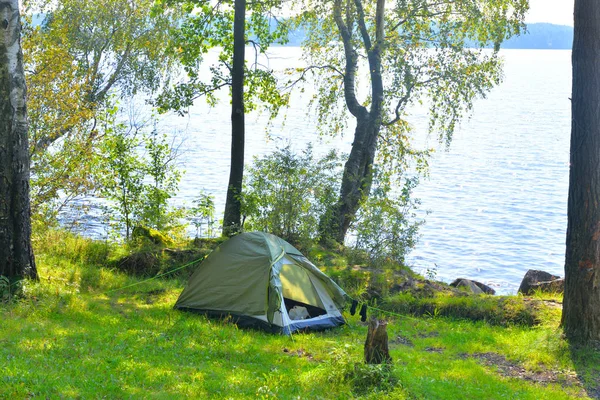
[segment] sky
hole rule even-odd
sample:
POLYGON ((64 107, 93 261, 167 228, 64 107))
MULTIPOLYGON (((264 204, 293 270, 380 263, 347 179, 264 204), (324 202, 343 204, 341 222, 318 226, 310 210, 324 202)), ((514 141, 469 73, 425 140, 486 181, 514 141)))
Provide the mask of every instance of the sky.
POLYGON ((526 17, 526 23, 546 22, 556 24, 573 26, 573 18, 574 0, 529 0, 530 4, 530 10, 526 17))

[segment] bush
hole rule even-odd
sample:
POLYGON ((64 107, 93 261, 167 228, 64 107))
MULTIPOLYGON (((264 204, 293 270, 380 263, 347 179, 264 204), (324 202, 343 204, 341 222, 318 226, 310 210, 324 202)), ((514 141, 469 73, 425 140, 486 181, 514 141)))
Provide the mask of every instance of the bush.
POLYGON ((175 165, 175 161, 178 155, 176 150, 172 144, 168 142, 166 135, 159 135, 156 128, 145 138, 146 157, 143 161, 144 165, 143 171, 150 182, 143 185, 141 210, 139 216, 141 223, 157 230, 174 234, 181 234, 183 228, 179 220, 183 218, 185 213, 183 209, 171 206, 169 201, 177 193, 179 183, 182 173, 175 165))
POLYGON ((405 179, 402 189, 399 194, 394 193, 388 181, 376 179, 375 186, 370 196, 363 204, 353 225, 353 230, 356 234, 355 249, 366 251, 372 265, 380 267, 394 265, 405 266, 405 258, 409 251, 414 248, 418 240, 418 229, 422 222, 415 220, 416 216, 414 211, 420 203, 418 199, 412 198, 412 191, 418 183, 418 178, 405 179))
POLYGON ((215 211, 214 196, 203 193, 199 193, 201 194, 192 201, 194 205, 189 211, 189 218, 193 226, 196 228, 195 239, 202 237, 213 237, 217 230, 214 226, 216 221, 214 217, 215 211), (203 226, 206 228, 203 230, 203 226))
POLYGON ((175 161, 177 157, 176 149, 168 142, 165 135, 159 135, 155 127, 149 135, 138 127, 116 122, 116 109, 107 115, 104 129, 105 135, 100 151, 104 161, 98 174, 102 186, 99 194, 108 201, 104 206, 110 224, 117 235, 124 234, 125 240, 131 240, 134 226, 144 226, 176 236, 181 234, 183 228, 179 221, 184 215, 184 210, 170 206, 170 199, 177 193, 181 172, 176 168, 175 161))
POLYGON ((294 154, 289 145, 261 159, 255 158, 254 164, 248 171, 242 202, 243 230, 259 230, 274 234, 296 244, 313 240, 318 236, 319 219, 337 198, 339 181, 340 159, 334 151, 319 159, 315 158, 310 145, 300 154, 294 154))

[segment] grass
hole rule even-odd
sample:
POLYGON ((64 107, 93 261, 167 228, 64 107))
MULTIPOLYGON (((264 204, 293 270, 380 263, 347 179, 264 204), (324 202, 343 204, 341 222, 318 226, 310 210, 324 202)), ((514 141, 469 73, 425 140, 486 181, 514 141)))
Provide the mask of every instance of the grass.
POLYGON ((346 315, 349 324, 338 329, 320 333, 296 334, 292 338, 239 329, 226 321, 210 320, 197 315, 174 311, 172 307, 184 284, 183 277, 145 282, 121 291, 108 291, 142 281, 116 270, 111 262, 127 253, 121 248, 56 233, 35 242, 41 282, 26 284, 24 297, 0 305, 0 398, 22 399, 85 398, 127 399, 132 398, 274 398, 345 399, 349 398, 398 399, 560 399, 596 397, 600 395, 600 352, 589 349, 572 349, 561 337, 557 312, 549 312, 537 326, 510 325, 501 326, 433 315, 420 317, 404 316, 391 318, 388 328, 393 366, 389 369, 362 365, 362 356, 366 327, 354 316, 346 315))

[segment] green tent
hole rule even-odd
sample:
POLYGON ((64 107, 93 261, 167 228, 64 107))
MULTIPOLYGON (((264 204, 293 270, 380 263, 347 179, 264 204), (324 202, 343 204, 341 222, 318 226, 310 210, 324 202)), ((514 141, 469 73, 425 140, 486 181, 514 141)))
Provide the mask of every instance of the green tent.
POLYGON ((316 330, 334 327, 345 323, 341 311, 345 303, 346 294, 340 287, 322 272, 289 243, 273 235, 261 232, 251 232, 237 235, 223 243, 206 258, 192 275, 176 303, 174 308, 207 314, 211 316, 232 316, 239 326, 259 327, 274 332, 290 333, 297 330, 309 329, 316 330))

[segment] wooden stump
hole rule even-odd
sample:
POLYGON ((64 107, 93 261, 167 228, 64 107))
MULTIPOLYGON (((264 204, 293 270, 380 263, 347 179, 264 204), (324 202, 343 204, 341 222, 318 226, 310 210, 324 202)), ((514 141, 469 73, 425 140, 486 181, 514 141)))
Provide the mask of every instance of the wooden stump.
POLYGON ((387 327, 387 321, 383 320, 379 320, 376 318, 371 318, 369 321, 367 337, 365 343, 364 351, 365 357, 365 362, 368 364, 374 364, 391 363, 392 359, 389 353, 387 327))

